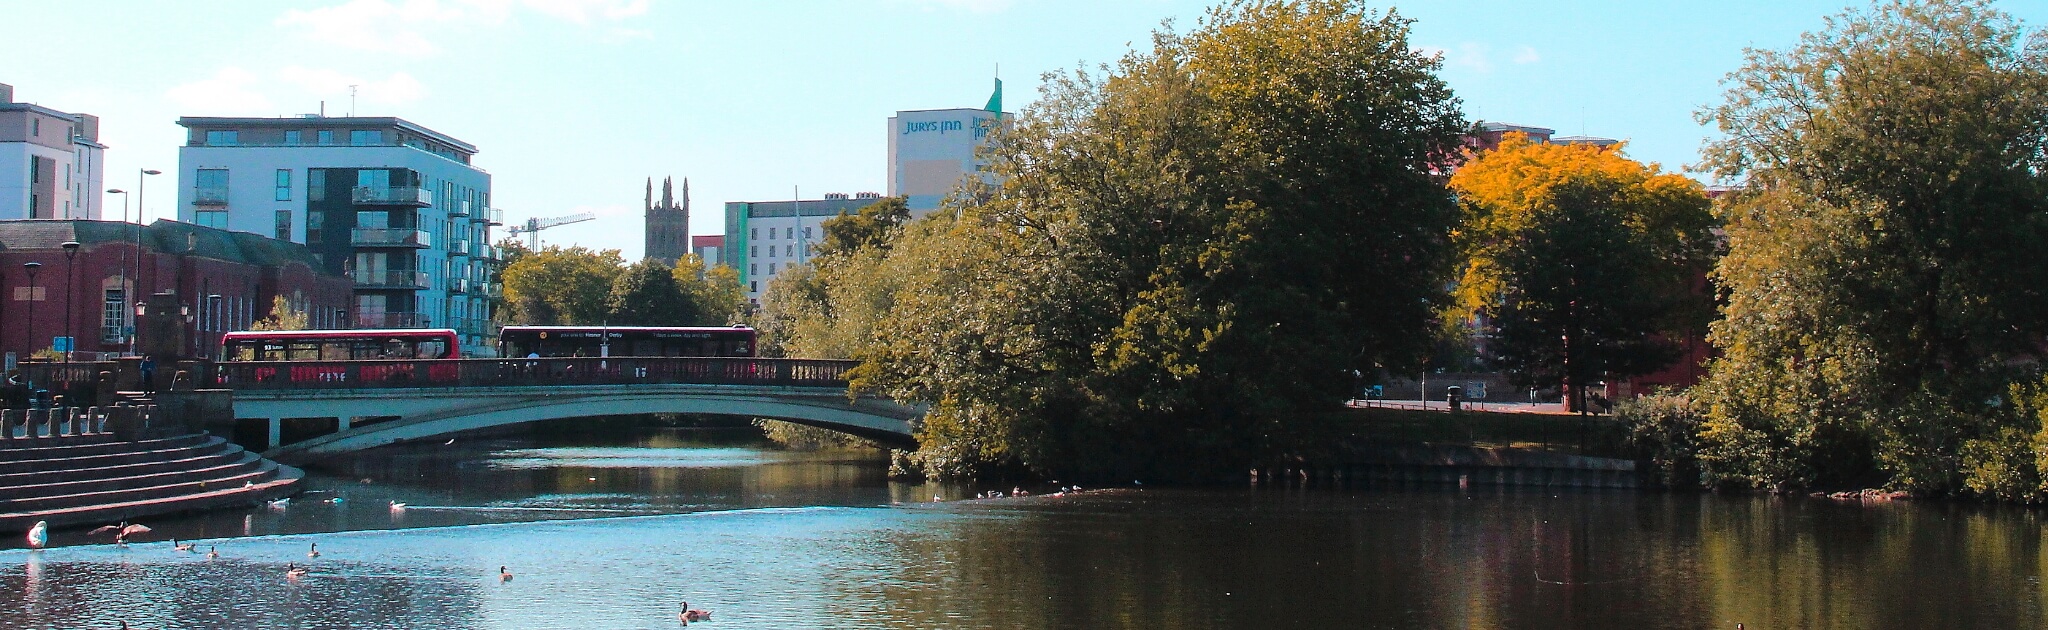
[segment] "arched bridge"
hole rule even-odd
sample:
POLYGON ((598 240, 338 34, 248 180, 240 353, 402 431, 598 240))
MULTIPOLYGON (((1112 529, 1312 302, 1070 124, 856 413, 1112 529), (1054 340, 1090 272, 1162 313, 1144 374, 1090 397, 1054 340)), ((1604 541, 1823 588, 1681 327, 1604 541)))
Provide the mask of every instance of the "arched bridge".
POLYGON ((214 387, 233 389, 233 412, 241 442, 263 442, 266 457, 289 463, 300 463, 398 442, 427 439, 462 431, 551 419, 646 413, 695 413, 771 418, 846 432, 888 445, 909 446, 921 409, 880 399, 848 397, 845 374, 855 362, 793 359, 615 357, 611 358, 243 362, 218 364, 214 387))

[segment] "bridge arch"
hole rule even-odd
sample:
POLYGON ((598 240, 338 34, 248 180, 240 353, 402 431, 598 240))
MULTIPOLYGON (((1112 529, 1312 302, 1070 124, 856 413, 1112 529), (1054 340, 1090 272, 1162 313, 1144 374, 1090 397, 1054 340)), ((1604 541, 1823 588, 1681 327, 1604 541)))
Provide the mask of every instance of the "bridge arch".
POLYGON ((541 421, 595 416, 655 413, 682 413, 770 418, 844 432, 891 446, 911 448, 918 410, 884 401, 847 399, 843 389, 820 392, 785 392, 696 391, 697 387, 630 387, 622 391, 593 391, 585 386, 574 393, 483 395, 473 389, 447 393, 437 406, 433 392, 412 392, 407 401, 390 405, 343 405, 321 404, 319 395, 306 399, 243 400, 239 393, 235 404, 237 417, 330 417, 342 414, 369 416, 378 413, 353 413, 379 409, 403 413, 395 419, 346 427, 338 432, 272 448, 263 455, 285 463, 302 463, 395 443, 427 439, 470 430, 541 421))

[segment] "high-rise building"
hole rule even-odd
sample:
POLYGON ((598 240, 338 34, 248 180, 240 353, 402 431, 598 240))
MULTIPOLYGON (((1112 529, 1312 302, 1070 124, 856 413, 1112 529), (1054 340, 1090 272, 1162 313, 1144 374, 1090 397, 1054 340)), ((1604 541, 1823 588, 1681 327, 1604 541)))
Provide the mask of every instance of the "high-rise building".
POLYGON ((359 328, 453 328, 459 332, 465 355, 489 356, 495 344, 492 315, 501 298, 496 271, 501 256, 491 245, 490 226, 502 225, 502 212, 490 206, 491 175, 471 164, 476 146, 399 118, 306 116, 293 118, 239 118, 183 117, 177 122, 188 129, 188 142, 180 149, 178 213, 180 220, 216 228, 256 233, 307 245, 325 272, 348 274, 356 284, 349 324, 359 328))
POLYGON ((921 216, 933 209, 967 177, 986 173, 986 162, 976 156, 976 152, 1005 117, 1001 109, 1001 84, 998 80, 988 104, 982 109, 968 108, 900 111, 888 119, 888 152, 887 195, 904 197, 913 216, 921 216))
POLYGON ((695 254, 703 261, 707 269, 722 262, 721 254, 725 237, 721 235, 697 235, 691 237, 691 252, 695 254))
POLYGON ((664 178, 660 201, 656 202, 653 195, 653 183, 649 177, 645 213, 645 257, 659 260, 672 266, 690 250, 689 219, 689 181, 685 178, 680 203, 676 200, 671 179, 664 178))
POLYGON ((843 193, 829 193, 824 199, 726 203, 726 229, 719 261, 735 268, 750 300, 757 304, 767 287, 768 281, 793 264, 806 263, 811 256, 810 247, 822 237, 822 222, 844 212, 850 214, 881 199, 881 195, 869 191, 849 196, 843 193))
POLYGON ((106 147, 98 143, 98 118, 88 114, 68 113, 31 103, 14 103, 12 86, 0 83, 0 219, 100 219, 104 175, 103 156, 106 147))

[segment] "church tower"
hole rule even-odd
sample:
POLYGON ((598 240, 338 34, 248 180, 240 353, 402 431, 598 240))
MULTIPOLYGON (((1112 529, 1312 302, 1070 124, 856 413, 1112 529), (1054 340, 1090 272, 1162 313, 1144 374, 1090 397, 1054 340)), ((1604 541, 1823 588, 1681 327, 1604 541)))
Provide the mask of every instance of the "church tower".
POLYGON ((660 200, 655 202, 652 181, 650 177, 647 184, 645 222, 645 256, 673 265, 685 254, 690 253, 689 216, 689 189, 687 177, 684 183, 680 202, 676 199, 671 178, 664 178, 660 200))

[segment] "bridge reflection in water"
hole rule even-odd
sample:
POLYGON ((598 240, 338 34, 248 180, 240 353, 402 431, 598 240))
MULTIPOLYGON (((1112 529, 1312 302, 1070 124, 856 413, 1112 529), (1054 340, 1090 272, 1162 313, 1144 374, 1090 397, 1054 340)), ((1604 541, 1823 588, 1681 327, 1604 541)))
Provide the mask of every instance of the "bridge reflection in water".
POLYGON ((498 359, 236 362, 219 364, 212 378, 215 387, 233 390, 233 415, 243 437, 260 425, 265 457, 299 463, 401 441, 425 439, 468 430, 550 419, 645 413, 689 413, 772 418, 847 432, 890 445, 910 445, 920 409, 877 398, 849 396, 846 375, 856 361, 799 359, 610 357, 498 359))

